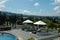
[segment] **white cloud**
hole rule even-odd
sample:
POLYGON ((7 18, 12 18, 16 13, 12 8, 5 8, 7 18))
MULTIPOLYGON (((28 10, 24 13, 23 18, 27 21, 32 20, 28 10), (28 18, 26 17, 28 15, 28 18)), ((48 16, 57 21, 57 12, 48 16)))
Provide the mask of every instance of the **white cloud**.
POLYGON ((52 4, 60 5, 60 0, 51 0, 54 2, 52 4))
POLYGON ((16 13, 20 13, 28 15, 33 15, 44 16, 50 16, 52 15, 47 12, 43 10, 38 11, 38 12, 26 10, 21 10, 16 13))
POLYGON ((40 5, 37 1, 34 5, 35 6, 39 6, 40 5))
POLYGON ((7 2, 9 0, 2 0, 1 2, 0 0, 0 4, 3 4, 7 2))
POLYGON ((54 0, 54 3, 60 4, 60 0, 54 0))
POLYGON ((0 3, 0 8, 4 7, 2 8, 6 7, 5 6, 1 4, 0 3))
POLYGON ((56 12, 51 12, 51 13, 45 10, 40 10, 37 15, 42 16, 60 16, 60 14, 56 12))
POLYGON ((26 14, 30 14, 32 12, 28 10, 17 10, 17 13, 26 14))
POLYGON ((54 10, 56 13, 60 13, 60 6, 56 6, 54 9, 54 10))
POLYGON ((53 0, 53 6, 55 6, 53 9, 56 14, 59 14, 60 12, 60 0, 53 0))
POLYGON ((28 10, 22 10, 22 14, 29 14, 32 13, 28 10))
POLYGON ((9 0, 0 0, 0 9, 5 8, 5 3, 9 0))
POLYGON ((16 13, 29 15, 33 15, 44 16, 60 16, 60 14, 58 14, 55 12, 51 13, 45 10, 39 9, 41 10, 37 12, 28 10, 21 10, 15 11, 16 13))
POLYGON ((56 10, 60 10, 60 6, 57 6, 53 9, 56 10))
POLYGON ((24 13, 29 13, 31 12, 27 10, 23 10, 24 13))
POLYGON ((36 15, 38 13, 33 11, 28 10, 24 9, 26 10, 19 10, 19 8, 16 12, 16 13, 21 14, 32 15, 36 15))

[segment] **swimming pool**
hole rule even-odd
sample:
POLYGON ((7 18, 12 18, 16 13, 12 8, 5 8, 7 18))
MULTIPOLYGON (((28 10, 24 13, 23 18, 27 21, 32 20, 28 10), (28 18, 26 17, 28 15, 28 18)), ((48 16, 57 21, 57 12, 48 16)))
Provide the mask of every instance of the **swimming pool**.
POLYGON ((15 38, 17 37, 9 33, 0 33, 0 40, 18 40, 15 38))

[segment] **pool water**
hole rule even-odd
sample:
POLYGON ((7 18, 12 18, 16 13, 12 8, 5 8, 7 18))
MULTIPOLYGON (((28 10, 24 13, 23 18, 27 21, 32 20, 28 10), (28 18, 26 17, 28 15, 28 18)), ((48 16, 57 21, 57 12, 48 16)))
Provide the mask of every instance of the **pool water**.
POLYGON ((0 40, 16 40, 16 37, 14 35, 7 33, 0 33, 0 40))

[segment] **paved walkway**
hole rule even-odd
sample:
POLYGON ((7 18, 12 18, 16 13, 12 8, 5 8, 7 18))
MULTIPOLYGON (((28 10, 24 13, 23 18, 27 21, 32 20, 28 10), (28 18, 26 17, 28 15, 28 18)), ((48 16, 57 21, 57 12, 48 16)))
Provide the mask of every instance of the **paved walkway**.
POLYGON ((9 31, 3 31, 5 32, 13 34, 14 35, 18 37, 16 38, 19 38, 21 40, 27 40, 27 38, 33 37, 38 40, 42 39, 51 38, 52 36, 52 38, 56 36, 56 35, 44 36, 39 36, 35 34, 30 33, 32 32, 27 32, 23 31, 20 29, 13 29, 9 31))
POLYGON ((27 38, 31 37, 31 34, 28 32, 23 31, 20 29, 15 29, 8 31, 3 31, 9 33, 10 33, 16 36, 18 36, 16 37, 22 40, 26 40, 27 38))

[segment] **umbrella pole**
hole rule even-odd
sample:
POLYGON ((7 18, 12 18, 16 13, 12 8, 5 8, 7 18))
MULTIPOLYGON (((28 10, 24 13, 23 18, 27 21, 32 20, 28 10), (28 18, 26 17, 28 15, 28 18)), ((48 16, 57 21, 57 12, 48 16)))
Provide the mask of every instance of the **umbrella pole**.
POLYGON ((39 27, 37 24, 37 29, 38 31, 38 27, 39 27))
POLYGON ((38 28, 39 30, 39 26, 38 24, 38 28))
POLYGON ((38 29, 37 27, 37 31, 39 31, 39 25, 37 25, 38 29))

